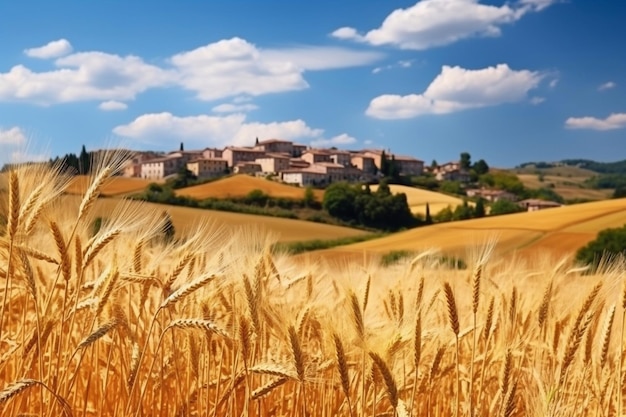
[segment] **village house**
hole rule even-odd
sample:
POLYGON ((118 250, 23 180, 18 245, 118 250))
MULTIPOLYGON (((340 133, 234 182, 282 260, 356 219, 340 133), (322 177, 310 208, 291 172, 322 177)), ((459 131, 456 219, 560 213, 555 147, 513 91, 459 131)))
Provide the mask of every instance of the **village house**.
POLYGON ((125 161, 123 169, 123 177, 141 177, 141 167, 142 163, 151 159, 160 158, 158 157, 162 156, 154 152, 146 152, 134 152, 130 158, 125 161))
POLYGON ((549 201, 537 199, 526 199, 517 203, 528 211, 536 211, 551 208, 561 207, 562 204, 553 201, 549 201))
POLYGON ((233 173, 238 174, 242 174, 255 175, 262 172, 261 165, 255 162, 238 162, 233 168, 233 173))
POLYGON ((301 154, 301 159, 311 164, 326 162, 333 163, 329 152, 325 150, 314 149, 310 149, 301 154))
POLYGON ((342 165, 331 162, 322 162, 313 164, 308 168, 311 171, 318 172, 322 173, 326 175, 326 183, 330 184, 331 183, 345 180, 344 176, 344 172, 346 168, 342 165))
POLYGON ((261 158, 265 155, 265 151, 256 149, 237 147, 232 147, 230 146, 225 148, 222 154, 222 158, 227 161, 229 167, 234 167, 241 162, 254 162, 257 158, 261 158))
POLYGON ((372 157, 359 154, 356 154, 351 157, 351 164, 356 168, 364 172, 362 173, 373 175, 377 169, 373 158, 372 157))
POLYGON ((351 156, 350 152, 346 151, 338 150, 331 150, 329 155, 332 162, 336 164, 343 165, 341 166, 347 167, 351 165, 351 156))
POLYGON ((275 174, 290 168, 290 157, 283 154, 271 154, 271 153, 255 160, 261 167, 261 172, 265 174, 275 174))
POLYGON ((270 139, 266 140, 260 141, 252 148, 256 150, 261 150, 267 153, 284 153, 289 155, 293 155, 293 142, 285 140, 275 139, 270 139))
POLYGON ((424 162, 411 156, 401 155, 393 155, 401 174, 408 175, 416 175, 414 176, 422 175, 424 167, 424 162))
POLYGON ((299 144, 294 143, 293 146, 292 156, 296 158, 299 158, 308 148, 308 146, 307 145, 299 144))
POLYGON ((187 162, 187 169, 195 175, 199 179, 215 177, 223 175, 227 172, 228 168, 226 160, 222 159, 214 158, 205 158, 201 159, 197 159, 187 162))
POLYGON ((222 159, 223 157, 223 151, 222 149, 212 148, 205 148, 202 152, 202 158, 207 159, 222 159))
POLYGON ((141 163, 141 179, 160 180, 177 173, 182 166, 184 166, 183 159, 180 157, 167 157, 163 158, 151 159, 141 163))
POLYGON ((300 169, 290 169, 281 172, 281 179, 284 183, 296 185, 303 187, 310 186, 321 186, 327 184, 327 175, 322 172, 312 170, 309 168, 304 168, 300 169))

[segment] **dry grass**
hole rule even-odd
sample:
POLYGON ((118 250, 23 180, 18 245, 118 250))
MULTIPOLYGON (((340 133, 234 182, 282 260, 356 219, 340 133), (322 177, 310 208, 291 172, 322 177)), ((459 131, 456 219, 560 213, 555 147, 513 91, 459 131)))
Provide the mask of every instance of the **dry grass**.
MULTIPOLYGON (((463 200, 455 197, 440 193, 408 186, 391 184, 389 187, 393 194, 404 193, 407 197, 407 201, 411 211, 415 214, 425 215, 426 211, 426 205, 428 203, 431 215, 433 215, 450 206, 453 210, 457 206, 463 204, 463 200)), ((371 186, 372 191, 376 191, 378 188, 377 184, 371 186)))
POLYGON ((228 228, 200 222, 184 239, 168 245, 158 239, 162 226, 160 211, 149 205, 118 201, 110 220, 94 237, 89 235, 91 221, 97 214, 97 185, 80 199, 47 199, 48 193, 60 194, 68 182, 51 180, 39 202, 27 210, 24 206, 38 185, 41 172, 18 171, 10 176, 12 185, 5 187, 3 217, 12 219, 0 241, 0 291, 2 303, 0 333, 0 415, 5 416, 335 416, 610 416, 623 414, 622 364, 626 296, 622 261, 596 276, 585 276, 565 262, 526 263, 499 256, 488 247, 471 251, 472 272, 443 269, 429 252, 385 270, 375 263, 344 263, 333 266, 321 260, 304 262, 270 251, 275 237, 248 227, 228 228), (38 206, 40 211, 32 229, 26 220, 38 206))
POLYGON ((500 236, 497 250, 500 255, 517 253, 531 257, 546 253, 557 257, 572 255, 576 250, 595 238, 599 231, 611 227, 621 227, 626 221, 626 208, 624 199, 618 199, 574 205, 539 211, 445 223, 415 229, 368 241, 321 251, 320 255, 335 258, 345 256, 361 256, 365 253, 383 254, 393 250, 422 250, 434 247, 448 254, 459 256, 465 255, 467 245, 481 242, 494 234, 500 236))
MULTIPOLYGON (((251 191, 256 189, 260 190, 269 195, 276 198, 302 199, 304 196, 305 189, 298 187, 267 180, 262 178, 258 178, 247 175, 239 174, 208 183, 176 190, 178 195, 201 199, 211 198, 240 197, 246 196, 251 191)), ((323 190, 313 190, 316 200, 322 202, 324 193, 323 190)))
POLYGON ((578 199, 601 200, 609 198, 613 194, 613 189, 600 190, 585 188, 583 186, 584 181, 592 176, 597 174, 590 175, 584 173, 582 169, 583 173, 575 172, 576 176, 571 174, 563 175, 544 175, 544 180, 540 181, 538 175, 534 174, 519 174, 517 175, 525 187, 532 189, 545 188, 551 187, 557 193, 565 199, 578 199))
MULTIPOLYGON (((257 227, 275 235, 280 242, 293 242, 308 239, 335 239, 369 234, 369 232, 352 228, 292 219, 219 211, 208 210, 135 201, 131 201, 127 204, 132 207, 150 212, 160 212, 165 211, 170 214, 176 231, 181 236, 192 233, 199 222, 212 222, 229 228, 244 226, 257 227)), ((108 218, 116 207, 121 203, 119 199, 102 199, 96 201, 94 208, 94 216, 108 218)), ((80 197, 68 195, 63 197, 62 202, 68 205, 76 204, 80 197)))
MULTIPOLYGON (((107 180, 100 189, 100 194, 103 196, 118 196, 138 192, 143 190, 153 181, 136 178, 117 177, 113 177, 107 179, 107 180)), ((91 177, 84 175, 73 177, 65 191, 70 194, 81 195, 85 193, 91 182, 91 177)))

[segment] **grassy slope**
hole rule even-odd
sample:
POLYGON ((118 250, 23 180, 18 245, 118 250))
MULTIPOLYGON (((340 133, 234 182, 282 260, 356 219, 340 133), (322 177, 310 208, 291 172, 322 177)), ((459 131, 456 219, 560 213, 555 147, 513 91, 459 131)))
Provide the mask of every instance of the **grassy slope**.
POLYGON ((461 256, 465 255, 466 247, 473 244, 480 244, 490 237, 498 235, 499 241, 497 251, 501 254, 517 253, 527 255, 549 252, 556 255, 571 254, 594 238, 600 230, 610 227, 619 227, 626 223, 626 200, 619 199, 568 206, 536 212, 524 213, 440 224, 411 230, 383 238, 318 252, 317 254, 334 258, 354 254, 361 256, 365 253, 381 254, 394 250, 416 250, 430 248, 439 248, 445 253, 461 256))
MULTIPOLYGON (((107 196, 115 196, 138 192, 142 190, 149 185, 153 181, 136 178, 116 177, 105 182, 101 192, 102 195, 107 196)), ((74 176, 66 190, 67 193, 84 195, 89 185, 90 176, 74 176)))
MULTIPOLYGON (((304 196, 305 189, 247 175, 235 175, 223 179, 208 183, 177 190, 177 194, 191 197, 201 199, 212 197, 218 198, 229 197, 241 197, 247 195, 251 190, 259 189, 272 197, 283 198, 302 199, 304 196)), ((323 190, 314 190, 317 201, 322 201, 323 197, 323 190)))
MULTIPOLYGON (((461 199, 440 193, 402 185, 390 185, 390 190, 394 193, 405 193, 407 196, 408 204, 413 213, 425 215, 426 205, 428 203, 430 208, 431 214, 435 214, 440 211, 449 206, 453 208, 463 203, 461 199)), ((371 186, 372 191, 376 191, 378 188, 377 184, 371 186)))
POLYGON ((510 170, 517 175, 525 187, 533 189, 547 187, 553 187, 554 191, 566 199, 574 199, 579 198, 593 200, 602 200, 610 197, 614 190, 597 190, 585 188, 583 186, 584 181, 598 174, 590 170, 574 167, 565 166, 561 167, 538 169, 532 167, 510 170), (542 173, 544 177, 544 182, 539 180, 538 173, 542 173))
MULTIPOLYGON (((132 202, 133 205, 143 204, 147 211, 153 210, 158 213, 166 210, 171 216, 177 233, 183 233, 196 225, 201 221, 212 221, 219 225, 223 225, 227 227, 252 226, 278 234, 280 242, 300 241, 310 239, 334 239, 353 236, 367 235, 370 232, 344 227, 298 220, 225 212, 139 202, 132 202)), ((120 203, 120 199, 99 199, 95 208, 96 216, 108 217, 116 206, 120 203)), ((79 198, 74 196, 65 196, 62 198, 79 198)))

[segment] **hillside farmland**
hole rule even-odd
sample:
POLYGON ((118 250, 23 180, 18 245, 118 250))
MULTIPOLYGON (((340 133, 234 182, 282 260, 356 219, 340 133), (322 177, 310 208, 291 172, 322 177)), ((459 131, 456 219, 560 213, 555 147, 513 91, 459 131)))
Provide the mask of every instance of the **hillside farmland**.
MULTIPOLYGON (((198 199, 236 197, 241 197, 245 196, 251 191, 256 190, 260 190, 272 197, 279 198, 302 199, 304 196, 305 189, 268 180, 247 175, 239 174, 204 184, 184 188, 177 190, 177 195, 186 196, 198 199)), ((323 190, 314 190, 314 194, 317 200, 321 202, 324 194, 323 190)))
POLYGON ((499 242, 496 250, 500 255, 516 253, 525 256, 541 254, 552 254, 558 256, 573 254, 576 250, 595 238, 598 232, 608 227, 620 227, 626 223, 626 200, 618 199, 567 206, 535 212, 528 212, 463 221, 444 223, 415 229, 378 239, 318 252, 317 254, 334 258, 350 255, 357 255, 361 257, 365 254, 379 255, 398 250, 417 251, 430 248, 437 248, 447 254, 464 257, 468 246, 477 245, 492 237, 498 237, 499 242))

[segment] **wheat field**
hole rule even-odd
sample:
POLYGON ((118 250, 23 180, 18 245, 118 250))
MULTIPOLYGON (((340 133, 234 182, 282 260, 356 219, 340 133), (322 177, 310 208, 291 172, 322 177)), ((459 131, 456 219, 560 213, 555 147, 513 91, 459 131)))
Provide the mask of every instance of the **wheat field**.
MULTIPOLYGON (((143 190, 153 181, 137 178, 129 178, 118 176, 107 179, 108 180, 103 183, 100 191, 100 195, 105 196, 118 196, 138 192, 143 190)), ((91 178, 86 175, 79 175, 73 177, 65 190, 66 193, 72 194, 83 195, 87 190, 90 184, 91 178)))
POLYGON ((431 226, 413 229, 381 238, 320 251, 317 256, 340 258, 348 256, 358 258, 365 254, 382 254, 396 250, 421 250, 436 248, 449 255, 464 257, 468 245, 477 244, 493 235, 500 236, 496 250, 498 256, 512 256, 517 255, 531 258, 547 254, 557 258, 574 255, 576 250, 595 238, 598 232, 607 228, 620 227, 626 223, 626 199, 612 199, 601 201, 572 205, 532 212, 528 212, 435 224, 431 226))
MULTIPOLYGON (((274 198, 304 199, 305 188, 302 188, 244 174, 237 174, 226 178, 207 183, 184 188, 180 189, 175 192, 179 195, 200 199, 212 198, 238 197, 244 197, 253 190, 260 190, 274 198)), ((315 189, 313 192, 317 201, 322 202, 323 200, 324 191, 315 189)))
MULTIPOLYGON (((462 199, 441 193, 403 185, 391 184, 389 187, 391 192, 395 194, 404 193, 407 197, 407 202, 413 214, 419 214, 425 217, 426 211, 426 205, 428 204, 431 215, 434 215, 450 206, 452 210, 463 203, 462 199)), ((376 191, 379 185, 371 185, 372 191, 376 191)), ((475 203, 470 202, 471 206, 475 203)))
POLYGON ((100 163, 85 194, 72 205, 59 199, 70 179, 57 171, 29 166, 10 172, 2 187, 1 214, 5 221, 0 247, 0 416, 297 416, 611 416, 623 414, 623 348, 626 301, 623 261, 617 260, 593 276, 566 261, 550 260, 522 261, 496 255, 492 239, 468 248, 468 270, 445 269, 435 252, 424 251, 398 265, 384 269, 376 262, 340 262, 332 265, 321 259, 298 260, 270 249, 276 237, 250 227, 228 228, 204 221, 179 240, 168 243, 162 239, 163 220, 158 210, 119 200, 108 221, 93 237, 90 233, 97 197, 106 179, 122 166, 115 155, 100 163))

